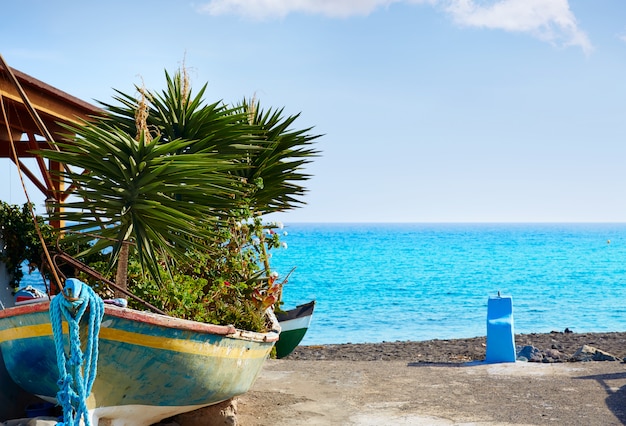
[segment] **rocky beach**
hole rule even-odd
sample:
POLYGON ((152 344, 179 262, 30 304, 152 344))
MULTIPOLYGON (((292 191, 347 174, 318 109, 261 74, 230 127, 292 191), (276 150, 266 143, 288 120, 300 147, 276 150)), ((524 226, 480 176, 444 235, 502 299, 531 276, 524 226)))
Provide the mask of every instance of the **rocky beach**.
MULTIPOLYGON (((461 339, 417 341, 404 341, 373 343, 299 346, 286 358, 292 360, 360 361, 402 361, 418 363, 461 363, 484 360, 486 352, 486 337, 480 337, 461 339)), ((561 362, 578 361, 574 356, 583 346, 590 346, 602 352, 608 353, 621 360, 626 356, 626 332, 596 333, 575 333, 568 330, 560 332, 523 334, 515 335, 515 342, 518 352, 529 346, 535 349, 530 352, 535 357, 528 360, 538 362, 561 362)))

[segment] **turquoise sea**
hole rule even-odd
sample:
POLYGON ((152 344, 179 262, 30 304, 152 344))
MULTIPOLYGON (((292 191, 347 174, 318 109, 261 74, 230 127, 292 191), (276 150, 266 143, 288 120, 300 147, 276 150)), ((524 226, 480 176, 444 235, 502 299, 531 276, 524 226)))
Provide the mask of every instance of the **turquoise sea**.
POLYGON ((315 299, 317 304, 311 325, 302 345, 413 340, 446 339, 486 335, 487 299, 499 293, 512 297, 515 333, 563 331, 567 328, 576 332, 626 331, 626 224, 285 224, 282 239, 289 247, 273 251, 271 266, 283 276, 296 267, 284 288, 284 309, 315 299))
POLYGON ((499 292, 513 298, 515 332, 520 333, 562 331, 568 328, 577 332, 626 331, 626 224, 298 224, 285 224, 281 239, 289 247, 272 250, 271 266, 283 277, 295 267, 283 291, 284 309, 315 299, 316 307, 311 325, 303 341, 303 345, 459 338, 486 335, 487 299, 499 292))

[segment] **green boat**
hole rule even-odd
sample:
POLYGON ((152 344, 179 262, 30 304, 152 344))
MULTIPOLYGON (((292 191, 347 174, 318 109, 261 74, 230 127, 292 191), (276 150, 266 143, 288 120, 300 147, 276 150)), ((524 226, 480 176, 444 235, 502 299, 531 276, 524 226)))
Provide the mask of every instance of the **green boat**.
POLYGON ((305 304, 299 305, 294 309, 275 313, 281 328, 279 339, 275 346, 276 348, 276 357, 280 359, 285 357, 292 353, 302 340, 308 329, 314 311, 315 301, 312 301, 305 304))

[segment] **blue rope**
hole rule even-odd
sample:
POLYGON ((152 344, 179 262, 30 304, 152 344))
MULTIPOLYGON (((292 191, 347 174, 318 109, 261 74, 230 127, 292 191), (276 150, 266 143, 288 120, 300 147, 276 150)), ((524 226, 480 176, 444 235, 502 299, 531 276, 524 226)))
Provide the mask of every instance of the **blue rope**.
POLYGON ((72 301, 60 295, 52 299, 50 306, 50 314, 57 358, 57 364, 59 372, 57 400, 64 412, 64 421, 56 425, 71 426, 78 426, 82 417, 86 426, 91 426, 86 404, 86 400, 90 393, 97 374, 98 338, 101 320, 104 314, 104 304, 101 298, 87 285, 77 279, 71 278, 65 282, 64 293, 68 298, 77 299, 72 301), (81 351, 80 330, 80 321, 89 306, 87 339, 85 353, 81 351), (68 322, 69 354, 65 350, 65 344, 62 329, 63 317, 68 322))

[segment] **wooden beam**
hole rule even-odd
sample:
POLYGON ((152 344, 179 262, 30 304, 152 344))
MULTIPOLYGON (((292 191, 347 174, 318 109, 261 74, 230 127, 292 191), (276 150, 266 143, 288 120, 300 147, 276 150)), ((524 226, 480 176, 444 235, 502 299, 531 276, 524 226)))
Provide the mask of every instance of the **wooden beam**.
POLYGON ((22 88, 33 108, 42 114, 47 116, 52 121, 59 121, 69 123, 76 123, 82 119, 87 120, 90 116, 102 114, 103 110, 53 87, 17 70, 10 68, 2 61, 0 61, 0 73, 4 68, 9 75, 13 74, 19 82, 19 86, 9 79, 0 79, 0 94, 10 101, 20 104, 24 104, 22 95, 19 90, 20 86, 22 88))
MULTIPOLYGON (((47 166, 44 160, 41 156, 35 156, 35 158, 43 178, 45 185, 48 189, 47 197, 51 196, 54 191, 53 190, 56 185, 54 183, 47 166)), ((29 146, 33 151, 42 148, 39 144, 34 135, 30 134, 29 137, 29 146)))
MULTIPOLYGON (((16 148, 19 158, 33 158, 36 156, 28 151, 32 149, 27 141, 20 141, 16 143, 16 148)), ((8 158, 12 157, 10 145, 10 141, 0 139, 0 158, 8 158)), ((38 141, 37 144, 38 149, 42 149, 49 148, 49 145, 44 141, 38 141)))
POLYGON ((20 164, 20 168, 23 174, 25 174, 32 183, 44 194, 48 191, 46 187, 30 169, 21 161, 18 163, 20 164))

